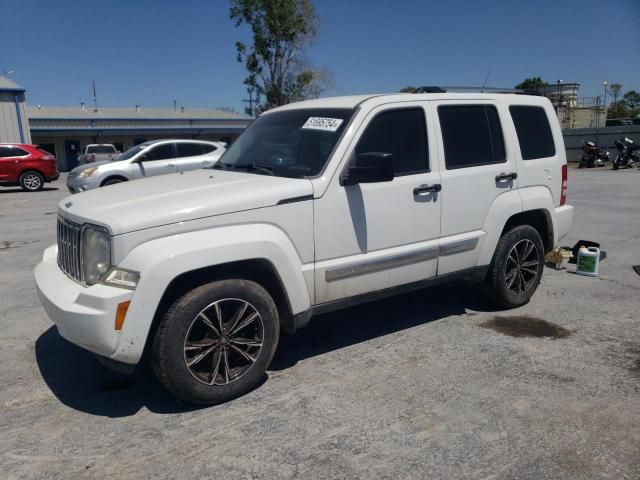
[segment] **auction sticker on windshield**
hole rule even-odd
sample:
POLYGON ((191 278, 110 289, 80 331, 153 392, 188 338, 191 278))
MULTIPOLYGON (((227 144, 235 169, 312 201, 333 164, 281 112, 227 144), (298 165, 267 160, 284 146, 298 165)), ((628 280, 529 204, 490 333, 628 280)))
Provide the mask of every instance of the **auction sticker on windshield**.
POLYGON ((307 129, 327 131, 334 132, 338 129, 343 121, 343 119, 332 118, 318 117, 309 117, 302 127, 302 129, 307 129))

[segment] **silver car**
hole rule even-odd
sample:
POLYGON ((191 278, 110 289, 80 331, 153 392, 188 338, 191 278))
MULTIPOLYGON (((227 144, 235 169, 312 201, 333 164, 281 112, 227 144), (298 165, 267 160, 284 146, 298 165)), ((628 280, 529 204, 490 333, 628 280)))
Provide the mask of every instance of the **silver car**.
POLYGON ((107 161, 84 165, 75 168, 68 174, 67 187, 71 193, 77 193, 104 186, 150 176, 189 171, 214 165, 227 148, 223 142, 214 142, 195 140, 157 140, 143 143, 136 146, 119 155, 112 161, 107 161))

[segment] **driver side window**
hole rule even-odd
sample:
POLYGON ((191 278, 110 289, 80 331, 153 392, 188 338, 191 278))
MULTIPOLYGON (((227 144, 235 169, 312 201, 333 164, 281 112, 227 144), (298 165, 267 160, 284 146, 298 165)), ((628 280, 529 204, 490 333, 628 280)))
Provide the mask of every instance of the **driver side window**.
POLYGON ((174 145, 172 142, 167 144, 163 144, 152 147, 149 151, 145 153, 146 161, 151 161, 164 160, 168 159, 175 158, 174 145))
POLYGON ((429 166, 426 125, 424 111, 420 108, 408 108, 391 110, 380 113, 370 122, 355 149, 356 159, 359 154, 376 152, 381 153, 391 153, 393 156, 394 176, 400 176, 428 172, 429 166))

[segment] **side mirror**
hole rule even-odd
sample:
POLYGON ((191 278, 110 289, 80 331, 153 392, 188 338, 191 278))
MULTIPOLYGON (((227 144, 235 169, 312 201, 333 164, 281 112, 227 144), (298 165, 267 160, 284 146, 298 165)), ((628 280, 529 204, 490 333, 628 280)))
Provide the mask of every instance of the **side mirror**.
POLYGON ((143 162, 148 160, 148 158, 145 154, 140 154, 136 160, 136 162, 143 162))
POLYGON ((355 185, 361 183, 372 183, 392 181, 394 177, 393 166, 393 154, 385 152, 368 152, 357 155, 355 161, 349 166, 346 174, 341 178, 340 185, 355 185))

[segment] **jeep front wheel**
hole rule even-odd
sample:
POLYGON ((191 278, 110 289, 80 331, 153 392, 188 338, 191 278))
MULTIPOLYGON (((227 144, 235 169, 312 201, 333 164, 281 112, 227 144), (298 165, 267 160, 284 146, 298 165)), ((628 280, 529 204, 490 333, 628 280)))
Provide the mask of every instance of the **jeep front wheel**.
POLYGON ((216 404, 223 403, 247 392, 263 378, 277 347, 279 336, 279 321, 277 309, 272 298, 262 286, 252 281, 235 279, 214 282, 195 288, 174 302, 162 318, 153 338, 151 360, 152 367, 159 380, 175 395, 189 402, 205 404, 216 404))
POLYGON ((544 266, 544 247, 538 231, 529 225, 520 225, 503 234, 497 245, 486 280, 490 296, 494 303, 501 307, 510 308, 518 307, 527 303, 536 290, 540 281, 544 266))

